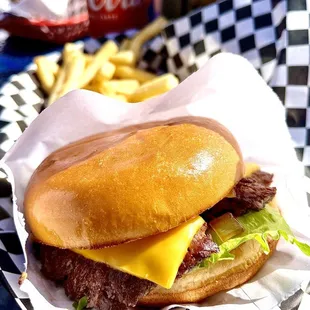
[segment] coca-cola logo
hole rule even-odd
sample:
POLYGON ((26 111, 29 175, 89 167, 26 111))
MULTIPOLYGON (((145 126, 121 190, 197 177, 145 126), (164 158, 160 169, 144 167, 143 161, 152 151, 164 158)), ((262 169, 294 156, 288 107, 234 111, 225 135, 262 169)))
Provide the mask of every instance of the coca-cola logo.
POLYGON ((88 0, 88 2, 90 9, 94 11, 98 11, 102 9, 103 8, 108 12, 113 12, 116 8, 120 7, 124 10, 126 10, 131 7, 135 7, 139 6, 142 2, 144 0, 88 0))

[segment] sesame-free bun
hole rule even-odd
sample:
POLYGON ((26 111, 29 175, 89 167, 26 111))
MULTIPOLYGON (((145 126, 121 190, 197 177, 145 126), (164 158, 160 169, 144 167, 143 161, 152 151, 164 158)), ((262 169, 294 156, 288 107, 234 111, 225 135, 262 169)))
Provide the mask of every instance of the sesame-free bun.
POLYGON ((66 146, 49 155, 35 171, 27 187, 24 204, 27 225, 36 240, 49 245, 64 248, 97 248, 115 245, 167 231, 196 216, 225 197, 243 176, 244 165, 238 144, 229 131, 214 120, 197 117, 186 117, 163 121, 136 125, 89 137, 66 146))
POLYGON ((140 300, 138 304, 152 306, 160 306, 178 303, 191 303, 198 302, 221 291, 228 290, 240 285, 251 279, 261 268, 273 253, 276 247, 278 241, 272 240, 268 240, 270 251, 268 255, 264 254, 258 242, 253 240, 246 242, 230 253, 235 254, 235 259, 231 261, 222 261, 212 264, 205 268, 196 269, 184 275, 174 283, 171 289, 167 290, 158 286, 147 295, 140 300))

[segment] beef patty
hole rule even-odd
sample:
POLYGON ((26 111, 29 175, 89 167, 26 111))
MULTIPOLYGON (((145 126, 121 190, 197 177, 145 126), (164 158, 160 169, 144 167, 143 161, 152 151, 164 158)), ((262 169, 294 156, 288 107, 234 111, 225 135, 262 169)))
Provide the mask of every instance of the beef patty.
POLYGON ((228 212, 232 213, 236 217, 246 214, 249 211, 259 211, 264 208, 265 204, 269 203, 273 199, 276 194, 276 187, 270 187, 273 177, 273 175, 262 171, 257 171, 249 177, 241 179, 238 183, 234 188, 235 197, 231 198, 225 198, 209 209, 202 214, 202 216, 206 222, 210 222, 211 220, 220 216, 228 212))

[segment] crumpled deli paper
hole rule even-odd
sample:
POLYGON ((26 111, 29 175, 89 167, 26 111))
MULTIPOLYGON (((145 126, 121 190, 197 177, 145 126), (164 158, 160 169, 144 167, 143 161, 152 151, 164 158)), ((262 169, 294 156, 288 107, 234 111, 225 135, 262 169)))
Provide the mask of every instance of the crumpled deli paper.
MULTIPOLYGON (((69 0, 54 1, 42 0, 25 0, 15 3, 9 0, 2 0, 0 5, 0 9, 4 12, 23 17, 27 18, 31 18, 38 17, 42 18, 56 20, 54 19, 64 18, 68 16, 67 12, 69 4, 69 0)), ((76 1, 82 1, 78 0, 76 1)))
MULTIPOLYGON (((44 279, 40 273, 40 264, 34 257, 27 239, 23 214, 23 201, 25 189, 32 174, 41 162, 53 151, 71 142, 96 133, 112 130, 133 124, 190 115, 208 117, 218 120, 230 130, 238 141, 246 161, 254 161, 260 164, 263 170, 275 173, 275 184, 278 189, 277 199, 283 214, 295 234, 301 241, 310 243, 310 211, 307 206, 306 196, 303 190, 303 169, 296 157, 285 121, 284 109, 280 101, 251 65, 242 57, 230 54, 219 54, 208 61, 206 65, 168 93, 139 104, 127 104, 84 90, 74 91, 63 97, 39 115, 2 160, 13 186, 14 194, 14 219, 19 237, 26 255, 26 269, 29 277, 20 288, 28 293, 35 309, 72 309, 72 302, 67 299, 62 288, 56 288, 53 282, 44 279)), ((237 309, 260 309, 265 310, 274 308, 298 290, 310 277, 310 258, 305 256, 295 247, 280 240, 276 252, 256 276, 242 287, 218 294, 197 305, 183 306, 192 309, 237 309)), ((171 309, 177 305, 172 305, 164 309, 171 309)))

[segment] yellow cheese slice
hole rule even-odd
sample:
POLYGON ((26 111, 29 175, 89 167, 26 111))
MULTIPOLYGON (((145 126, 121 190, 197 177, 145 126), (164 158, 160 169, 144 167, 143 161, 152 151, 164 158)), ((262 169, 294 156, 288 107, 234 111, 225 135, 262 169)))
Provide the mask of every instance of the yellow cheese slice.
POLYGON ((250 177, 251 175, 259 170, 260 170, 260 166, 255 163, 245 163, 245 173, 244 178, 250 177))
POLYGON ((204 223, 204 221, 201 217, 197 217, 175 228, 160 234, 117 246, 95 250, 75 250, 73 251, 91 260, 104 263, 114 268, 143 279, 151 281, 167 289, 171 288, 175 280, 179 267, 183 260, 189 246, 194 236, 204 223))
MULTIPOLYGON (((245 163, 245 171, 244 178, 250 177, 251 175, 260 169, 259 165, 258 165, 255 163, 245 163)), ((228 198, 232 198, 236 197, 234 190, 233 190, 225 197, 228 198)))

